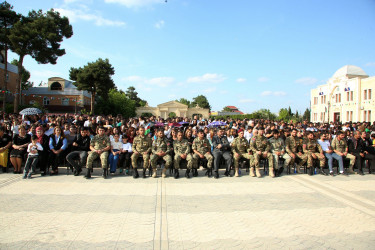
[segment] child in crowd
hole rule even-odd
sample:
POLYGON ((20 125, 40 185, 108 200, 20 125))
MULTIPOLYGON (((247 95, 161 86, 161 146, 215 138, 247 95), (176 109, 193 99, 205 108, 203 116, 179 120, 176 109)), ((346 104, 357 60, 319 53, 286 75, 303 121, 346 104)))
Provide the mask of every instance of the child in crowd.
POLYGON ((23 179, 27 179, 25 178, 31 179, 31 176, 34 171, 38 161, 38 150, 43 152, 43 148, 39 142, 37 142, 38 138, 36 135, 33 135, 31 139, 32 139, 32 142, 28 145, 27 152, 29 152, 27 160, 25 165, 23 179))

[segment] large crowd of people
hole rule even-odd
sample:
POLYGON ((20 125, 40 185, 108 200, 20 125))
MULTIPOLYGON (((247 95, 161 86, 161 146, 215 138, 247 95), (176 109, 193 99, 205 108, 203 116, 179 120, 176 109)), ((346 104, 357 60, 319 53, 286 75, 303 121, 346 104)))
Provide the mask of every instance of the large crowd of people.
POLYGON ((198 170, 204 167, 208 177, 220 178, 219 169, 224 168, 224 176, 241 176, 241 169, 247 169, 252 177, 261 177, 267 173, 271 177, 279 177, 285 173, 335 175, 363 174, 366 167, 369 173, 375 173, 375 123, 361 122, 350 122, 343 124, 339 122, 322 123, 277 121, 258 119, 233 119, 229 117, 221 119, 202 119, 196 116, 192 118, 173 118, 163 119, 159 117, 143 117, 126 119, 121 116, 88 116, 67 114, 63 115, 54 114, 25 116, 15 114, 3 115, 0 124, 0 164, 4 173, 13 169, 13 174, 23 174, 23 178, 31 178, 39 172, 41 176, 59 174, 59 167, 66 166, 73 170, 74 176, 79 176, 85 168, 84 178, 91 178, 93 166, 96 164, 102 167, 102 176, 123 174, 146 178, 147 168, 152 177, 157 177, 157 169, 161 168, 162 178, 167 176, 167 169, 174 178, 179 178, 180 168, 186 168, 185 177, 198 176, 198 170), (337 164, 337 171, 333 168, 337 164), (140 174, 138 169, 142 169, 140 174))

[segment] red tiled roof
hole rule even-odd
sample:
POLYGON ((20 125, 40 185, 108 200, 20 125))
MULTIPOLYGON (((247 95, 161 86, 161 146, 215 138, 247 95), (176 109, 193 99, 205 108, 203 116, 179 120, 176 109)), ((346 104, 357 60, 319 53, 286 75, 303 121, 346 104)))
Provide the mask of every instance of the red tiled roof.
POLYGON ((227 108, 234 109, 239 109, 237 107, 233 106, 226 106, 227 108))

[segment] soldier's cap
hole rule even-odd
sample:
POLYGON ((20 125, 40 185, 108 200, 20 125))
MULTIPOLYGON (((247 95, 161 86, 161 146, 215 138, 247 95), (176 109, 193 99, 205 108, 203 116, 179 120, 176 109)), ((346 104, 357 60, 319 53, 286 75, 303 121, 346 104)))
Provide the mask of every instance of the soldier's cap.
POLYGON ((243 132, 243 129, 239 129, 238 132, 238 133, 243 132))

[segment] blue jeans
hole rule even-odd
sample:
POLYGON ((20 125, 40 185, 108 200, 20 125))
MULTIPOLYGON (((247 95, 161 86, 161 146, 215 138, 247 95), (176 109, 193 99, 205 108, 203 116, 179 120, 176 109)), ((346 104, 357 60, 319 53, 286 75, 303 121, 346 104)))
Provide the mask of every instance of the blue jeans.
POLYGON ((336 159, 338 161, 339 165, 339 171, 342 172, 344 171, 343 162, 343 161, 342 157, 338 155, 335 153, 330 153, 332 154, 326 153, 324 153, 325 156, 328 160, 329 171, 332 172, 333 172, 332 166, 333 164, 333 159, 336 159))
MULTIPOLYGON (((110 168, 110 172, 112 173, 116 172, 117 165, 119 158, 119 154, 113 155, 112 152, 111 152, 108 159, 109 160, 110 168)), ((113 152, 116 152, 120 150, 114 149, 113 152)))

